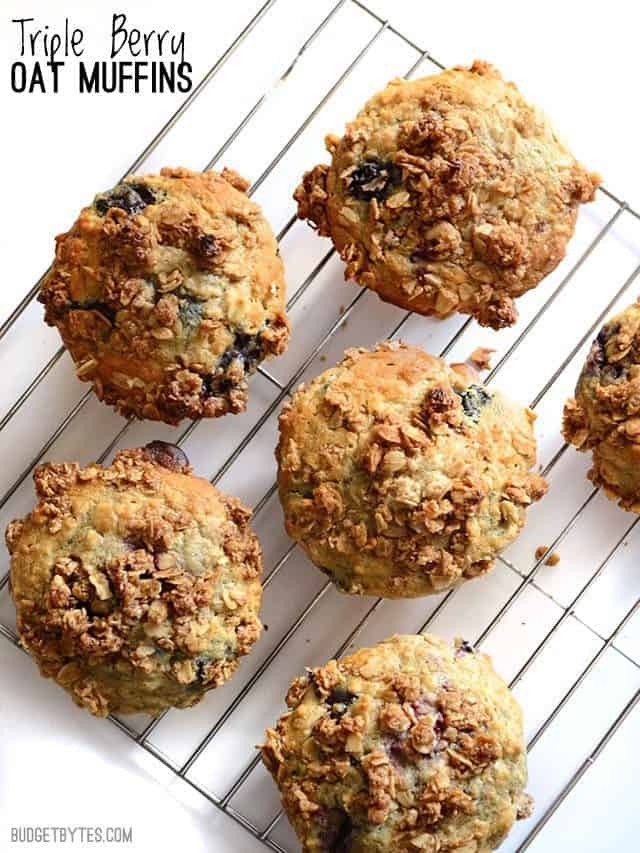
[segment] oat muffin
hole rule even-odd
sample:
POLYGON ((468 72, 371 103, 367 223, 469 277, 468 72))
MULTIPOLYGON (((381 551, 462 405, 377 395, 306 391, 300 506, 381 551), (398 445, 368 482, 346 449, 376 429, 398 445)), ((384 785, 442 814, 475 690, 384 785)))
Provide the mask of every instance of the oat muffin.
POLYGON ((35 659, 43 676, 53 678, 70 693, 75 703, 97 715, 143 712, 155 715, 169 706, 184 708, 197 703, 206 692, 227 680, 260 635, 261 549, 248 524, 251 513, 236 500, 219 493, 208 481, 192 475, 186 457, 177 447, 156 441, 142 449, 121 451, 109 468, 94 464, 82 469, 77 463, 45 464, 36 469, 35 482, 39 503, 27 517, 10 523, 5 537, 11 556, 11 584, 21 642, 35 659))
POLYGON ((331 135, 325 139, 332 165, 319 165, 305 175, 295 194, 300 218, 308 219, 321 235, 330 237, 347 265, 345 275, 376 292, 384 300, 421 314, 445 317, 456 311, 473 315, 482 325, 500 328, 514 324, 517 314, 514 299, 537 285, 561 261, 573 232, 579 204, 592 200, 601 178, 586 171, 563 145, 544 116, 525 101, 514 84, 505 82, 495 68, 477 60, 469 69, 458 67, 415 81, 395 80, 367 102, 341 138, 331 135))
POLYGON ((196 173, 183 169, 163 169, 160 174, 131 177, 107 192, 97 195, 92 205, 83 209, 70 231, 57 237, 56 258, 38 297, 45 306, 45 321, 58 329, 74 361, 79 379, 91 382, 97 395, 124 415, 176 423, 184 418, 215 417, 246 408, 247 378, 262 360, 284 351, 288 337, 283 266, 273 234, 260 209, 245 193, 249 184, 233 171, 196 173))
POLYGON ((565 439, 583 452, 592 451, 592 467, 588 475, 594 484, 603 488, 606 494, 625 509, 640 513, 640 304, 636 302, 605 324, 594 341, 577 383, 574 397, 565 402, 563 430, 565 439))
POLYGON ((290 709, 268 733, 261 753, 280 790, 284 807, 306 853, 487 853, 500 845, 516 818, 530 816, 533 800, 523 792, 527 777, 521 708, 493 668, 490 658, 458 640, 453 647, 434 636, 395 636, 377 645, 313 670, 293 682, 286 699, 290 709))
POLYGON ((415 347, 389 342, 379 344, 374 351, 348 350, 343 361, 298 390, 282 411, 277 452, 279 490, 288 534, 302 545, 313 562, 327 573, 344 592, 392 597, 409 597, 441 592, 491 569, 495 555, 516 537, 525 520, 526 508, 546 492, 545 480, 529 472, 535 461, 534 414, 504 398, 498 391, 485 389, 464 364, 451 366, 415 347))

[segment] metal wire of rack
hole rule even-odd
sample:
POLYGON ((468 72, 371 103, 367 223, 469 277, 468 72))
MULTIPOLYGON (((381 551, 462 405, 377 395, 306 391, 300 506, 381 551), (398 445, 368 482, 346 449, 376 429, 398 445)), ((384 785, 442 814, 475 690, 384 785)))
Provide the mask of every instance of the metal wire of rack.
MULTIPOLYGON (((287 849, 272 836, 284 813, 278 809, 262 828, 231 803, 260 763, 258 756, 247 749, 247 764, 221 795, 214 794, 189 773, 211 743, 328 593, 332 585, 327 581, 303 608, 187 757, 178 763, 153 744, 151 737, 167 713, 150 721, 139 731, 120 718, 108 718, 120 731, 269 849, 285 853, 287 849)), ((631 602, 612 630, 603 634, 575 612, 639 524, 636 516, 566 605, 554 600, 560 613, 512 678, 510 686, 515 687, 534 665, 563 626, 573 618, 594 638, 598 647, 528 741, 528 750, 533 750, 608 651, 612 650, 638 669, 640 663, 616 643, 640 607, 640 598, 631 602)), ((299 61, 343 7, 350 5, 376 24, 373 34, 248 190, 254 194, 384 33, 392 33, 418 56, 404 76, 409 77, 425 63, 440 69, 445 66, 359 0, 339 0, 306 40, 278 81, 280 85, 292 76, 299 61)), ((360 290, 286 381, 281 381, 261 366, 258 373, 278 391, 210 480, 217 484, 237 461, 355 310, 367 291, 360 290)), ((614 205, 614 212, 599 229, 565 275, 504 352, 485 380, 489 383, 507 365, 548 310, 572 282, 590 257, 623 218, 640 219, 640 215, 608 189, 599 190, 614 205)), ((594 487, 527 572, 505 556, 499 558, 502 565, 518 579, 514 589, 474 641, 481 646, 530 587, 553 599, 537 580, 547 556, 565 540, 599 493, 594 487)), ((609 723, 592 748, 532 826, 517 848, 521 852, 529 847, 605 749, 640 701, 640 691, 636 691, 609 723)), ((213 80, 230 57, 276 4, 277 0, 267 0, 126 172, 135 172, 213 80)), ((616 303, 630 289, 640 271, 638 263, 530 403, 535 410, 553 388, 560 375, 589 340, 616 303)), ((1 511, 33 470, 87 404, 92 392, 88 391, 79 399, 0 498, 1 511)), ((0 419, 0 431, 12 421, 62 357, 64 350, 59 348, 0 419)), ((269 97, 265 90, 204 168, 213 168, 238 137, 246 131, 269 97)), ((380 598, 370 605, 332 654, 338 658, 350 648, 385 603, 380 598)), ((288 302, 291 311, 336 254, 332 248, 325 253, 288 302)), ((38 292, 40 279, 0 326, 0 341, 11 329, 38 292)), ((460 593, 457 588, 443 596, 419 628, 426 631, 460 593)), ((264 586, 268 589, 297 548, 292 542, 265 575, 264 586)), ((98 457, 99 463, 107 459, 134 422, 127 420, 98 457)), ((446 356, 468 330, 473 320, 462 321, 439 355, 446 356)), ((274 482, 254 505, 254 518, 259 516, 277 490, 274 482)), ((549 475, 563 458, 567 446, 562 445, 545 466, 544 475, 549 475)), ((0 622, 0 634, 19 648, 19 640, 13 628, 0 622)), ((179 446, 189 439, 198 426, 197 420, 181 431, 175 440, 179 446)), ((388 335, 391 339, 399 336, 412 315, 407 311, 388 335)), ((297 220, 292 216, 278 234, 278 241, 283 242, 297 220)), ((8 571, 0 580, 0 594, 8 582, 8 571)))

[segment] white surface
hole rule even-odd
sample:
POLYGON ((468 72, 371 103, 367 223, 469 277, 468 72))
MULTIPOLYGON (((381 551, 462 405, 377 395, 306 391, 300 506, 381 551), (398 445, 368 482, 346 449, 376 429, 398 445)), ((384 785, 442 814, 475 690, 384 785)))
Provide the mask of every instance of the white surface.
MULTIPOLYGON (((0 698, 0 850, 54 850, 54 845, 8 845, 9 825, 133 825, 135 851, 251 851, 265 848, 113 727, 76 710, 61 691, 37 677, 30 660, 0 637, 3 688, 0 698)), ((640 177, 637 167, 636 28, 629 2, 566 4, 539 1, 526 14, 512 3, 429 4, 404 0, 371 0, 371 5, 445 64, 466 62, 478 56, 494 61, 550 114, 579 157, 604 174, 607 187, 640 208, 640 177)), ((181 101, 181 96, 8 96, 6 58, 15 54, 15 32, 8 18, 27 14, 24 2, 5 0, 0 32, 3 67, 4 163, 0 240, 4 274, 0 314, 4 318, 49 264, 53 235, 68 226, 80 206, 119 177, 181 101)), ((167 163, 202 168, 334 4, 324 1, 280 0, 143 167, 147 171, 167 163)), ((285 685, 307 664, 320 663, 332 654, 373 602, 346 598, 329 589, 193 768, 193 777, 215 794, 223 794, 246 765, 263 730, 280 713, 285 685)), ((540 391, 640 260, 640 223, 624 215, 497 377, 499 386, 526 404, 540 391)), ((598 741, 640 683, 638 668, 617 649, 637 661, 640 655, 640 618, 633 619, 530 754, 531 789, 539 805, 533 819, 517 826, 502 850, 512 851, 598 741)), ((512 678, 634 519, 598 495, 558 547, 562 563, 539 572, 536 580, 485 642, 505 678, 512 678)), ((378 28, 376 22, 347 2, 222 160, 255 180, 378 28)), ((530 848, 538 853, 632 851, 640 830, 635 789, 639 712, 635 711, 530 848)), ((531 736, 603 644, 587 624, 606 637, 638 596, 637 556, 640 543, 637 529, 629 536, 600 577, 517 686, 531 736)), ((114 10, 97 1, 50 0, 45 12, 30 11, 58 24, 66 13, 85 28, 88 42, 100 44, 112 11, 125 11, 143 26, 184 28, 195 81, 209 68, 260 5, 252 0, 208 3, 122 2, 114 10)), ((170 713, 153 735, 153 743, 176 763, 184 760, 325 582, 296 549, 265 594, 264 620, 270 627, 235 679, 191 711, 170 713)), ((409 67, 417 56, 390 33, 384 33, 256 194, 277 231, 292 214, 291 191, 301 171, 323 157, 322 136, 341 127, 368 94, 409 67)), ((74 379, 66 355, 0 438, 4 485, 10 486, 86 389, 74 379)), ((536 545, 551 542, 589 494, 585 459, 569 450, 553 470, 551 493, 532 511, 527 529, 505 556, 524 573, 532 569, 536 545)), ((341 264, 333 257, 292 312, 294 331, 290 352, 269 367, 280 380, 287 380, 359 291, 342 281, 341 264)), ((494 333, 471 325, 449 355, 462 361, 478 343, 498 349, 494 362, 506 351, 616 208, 602 196, 582 216, 567 259, 545 284, 523 299, 517 328, 494 333)), ((435 632, 476 639, 518 584, 518 574, 501 562, 492 575, 466 585, 436 617, 435 632)), ((41 323, 39 306, 32 306, 1 344, 3 413, 58 347, 57 335, 41 323)), ((274 388, 256 377, 247 414, 199 426, 185 448, 199 473, 211 475, 274 397, 274 388)), ((90 399, 46 457, 95 459, 121 426, 121 418, 90 399)), ((255 504, 273 481, 274 416, 222 480, 222 487, 255 504)), ((392 330, 404 314, 366 294, 323 354, 329 364, 350 344, 370 344, 392 330)), ((417 630, 440 599, 383 603, 358 639, 359 646, 398 631, 417 630)), ((541 462, 547 464, 562 444, 558 431, 563 400, 573 385, 584 347, 538 405, 541 462)), ((327 245, 299 223, 282 244, 291 296, 327 251, 327 245)), ((278 809, 275 790, 259 767, 233 800, 233 806, 263 828, 278 809)), ((463 322, 459 317, 441 322, 410 318, 401 336, 439 352, 463 322)), ((288 548, 276 500, 255 520, 269 570, 288 548)), ((30 508, 33 491, 29 478, 0 513, 0 524, 30 508)), ((176 433, 167 428, 140 423, 126 433, 124 447, 176 433)), ((290 850, 298 849, 284 820, 273 835, 290 850)), ((0 596, 0 621, 13 624, 6 589, 0 596)), ((620 303, 627 304, 639 289, 634 283, 620 303)), ((316 360, 309 374, 325 366, 316 360)))

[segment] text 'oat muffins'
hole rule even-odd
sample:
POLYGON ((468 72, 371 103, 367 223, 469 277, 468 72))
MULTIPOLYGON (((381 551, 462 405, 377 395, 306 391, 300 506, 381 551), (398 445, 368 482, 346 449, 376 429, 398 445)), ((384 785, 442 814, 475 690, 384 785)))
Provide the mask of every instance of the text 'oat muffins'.
POLYGON ((213 417, 245 409, 248 377, 263 359, 279 354, 286 348, 289 327, 285 311, 285 276, 275 238, 258 205, 246 197, 247 182, 231 170, 201 173, 166 168, 158 175, 131 177, 109 191, 98 195, 91 206, 84 208, 70 231, 57 237, 56 258, 38 297, 44 304, 46 322, 57 327, 75 363, 78 378, 91 382, 98 397, 115 406, 121 414, 176 424, 183 418, 213 417))
POLYGON ((319 165, 307 173, 295 193, 300 218, 309 220, 322 236, 329 236, 347 265, 345 275, 376 292, 382 299, 421 314, 445 317, 456 311, 472 315, 483 325, 499 328, 512 325, 517 317, 514 299, 537 285, 561 261, 573 232, 579 204, 592 200, 600 176, 588 173, 562 144, 544 116, 525 101, 514 84, 505 82, 496 69, 478 60, 469 69, 458 67, 415 81, 396 80, 370 99, 347 128, 342 138, 331 135, 325 138, 332 164, 319 165))
POLYGON ((408 597, 440 592, 489 570, 497 553, 514 539, 524 523, 527 507, 545 493, 546 482, 530 471, 535 461, 534 414, 481 385, 465 365, 448 366, 445 362, 415 347, 386 341, 372 351, 348 349, 342 362, 299 388, 280 416, 280 439, 276 453, 279 465, 278 482, 287 531, 344 592, 392 597, 408 597))
POLYGON ((595 485, 602 487, 610 498, 617 499, 621 507, 640 513, 640 303, 636 302, 604 325, 593 343, 577 384, 574 397, 567 401, 564 411, 563 432, 566 440, 582 451, 592 451, 592 467, 589 472, 589 477, 595 485))
POLYGON ((206 480, 193 476, 183 453, 175 446, 155 441, 144 449, 120 451, 109 468, 94 464, 81 468, 77 463, 45 464, 36 469, 35 482, 40 502, 26 518, 11 522, 5 535, 11 556, 11 585, 21 642, 35 659, 43 676, 54 678, 78 704, 96 714, 145 712, 154 715, 170 706, 185 708, 198 702, 206 691, 225 682, 238 667, 239 657, 249 652, 261 631, 259 617, 262 560, 259 543, 249 527, 250 512, 236 500, 220 493, 206 480))
POLYGON ((515 699, 493 668, 489 657, 460 642, 453 646, 427 634, 423 636, 395 636, 379 644, 313 670, 293 682, 286 699, 290 709, 268 733, 261 755, 280 790, 284 807, 306 853, 487 853, 500 845, 516 818, 529 816, 533 801, 524 791, 527 775, 521 711, 515 699))

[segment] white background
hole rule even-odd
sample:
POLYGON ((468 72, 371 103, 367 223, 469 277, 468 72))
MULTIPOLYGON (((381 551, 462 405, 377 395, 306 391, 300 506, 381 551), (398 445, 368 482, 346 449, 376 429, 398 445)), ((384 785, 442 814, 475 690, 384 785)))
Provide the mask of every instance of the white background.
MULTIPOLYGON (((88 60, 105 56, 112 12, 126 11, 132 25, 186 30, 188 57, 198 81, 260 7, 254 0, 119 3, 4 0, 0 13, 3 170, 0 239, 3 275, 0 316, 4 318, 50 263, 54 235, 70 225, 78 209, 120 177, 179 104, 182 96, 78 96, 67 76, 63 94, 16 96, 8 92, 8 62, 17 56, 17 30, 9 18, 29 15, 58 28, 66 15, 84 29, 88 60)), ((7 845, 10 825, 134 825, 134 851, 254 851, 263 847, 114 728, 74 708, 63 692, 37 677, 30 661, 0 636, 0 850, 40 849, 7 845)), ((445 64, 469 63, 475 56, 491 60, 548 112, 579 158, 604 175, 608 189, 640 208, 640 173, 637 167, 637 23, 630 2, 520 4, 490 1, 457 4, 372 0, 370 6, 445 64)), ((203 167, 261 95, 271 87, 333 4, 324 0, 279 0, 144 166, 149 171, 167 163, 203 167)), ((499 385, 525 404, 531 401, 570 353, 640 260, 640 224, 625 213, 498 377, 499 385)), ((329 590, 193 769, 194 779, 221 795, 246 765, 263 728, 280 712, 285 685, 303 666, 327 659, 373 602, 348 599, 329 590)), ((507 679, 513 677, 585 582, 634 520, 598 495, 558 549, 563 560, 555 569, 544 569, 485 644, 507 679)), ((223 160, 255 181, 375 32, 379 24, 348 2, 311 46, 286 83, 278 88, 223 160)), ((640 593, 636 556, 640 545, 633 530, 604 572, 517 687, 530 737, 599 648, 640 593)), ((540 815, 591 750, 637 688, 640 631, 637 617, 629 623, 531 754, 531 785, 540 815)), ((635 850, 640 827, 635 786, 640 714, 635 710, 530 849, 537 852, 635 850)), ((323 158, 322 134, 340 129, 368 94, 410 66, 417 56, 394 36, 384 33, 255 195, 279 231, 294 210, 289 196, 301 171, 323 158)), ((183 761, 322 586, 323 580, 295 550, 266 594, 264 620, 271 628, 234 680, 192 711, 170 714, 154 734, 154 743, 176 762, 183 761)), ((3 483, 9 488, 83 393, 64 357, 0 437, 3 483)), ((506 556, 522 573, 531 570, 536 545, 551 542, 589 494, 585 460, 569 450, 553 470, 551 494, 532 513, 527 530, 506 556)), ((295 329, 289 353, 269 368, 285 382, 358 292, 341 280, 341 265, 333 258, 291 314, 295 329)), ((602 196, 582 217, 567 259, 550 280, 523 301, 519 326, 496 335, 471 325, 449 356, 462 361, 478 343, 498 348, 496 359, 510 346, 617 208, 602 196)), ((0 345, 2 414, 58 348, 56 334, 41 323, 39 306, 32 306, 0 345)), ((432 623, 438 633, 476 638, 521 580, 511 568, 500 563, 492 576, 467 585, 432 623)), ((275 395, 268 383, 256 378, 248 414, 199 427, 185 447, 198 472, 210 477, 275 395)), ((117 416, 90 399, 45 458, 96 458, 123 423, 117 416)), ((273 481, 273 417, 221 484, 254 504, 273 481)), ((368 344, 388 334, 404 315, 366 295, 323 355, 331 363, 349 343, 368 344)), ((562 401, 573 386, 583 347, 538 406, 541 462, 548 463, 560 446, 558 431, 562 401)), ((398 630, 417 630, 440 600, 384 603, 357 641, 361 645, 398 630)), ((292 294, 328 248, 297 224, 282 245, 292 294)), ((273 788, 259 769, 232 804, 263 828, 278 807, 273 788)), ((442 323, 410 319, 402 336, 439 352, 462 323, 458 317, 442 323)), ((271 569, 287 548, 276 503, 271 501, 255 523, 271 569)), ((29 509, 32 492, 29 477, 0 513, 0 525, 29 509)), ((125 446, 176 434, 165 428, 138 424, 122 439, 125 446)), ((504 849, 514 852, 536 817, 515 829, 504 849)), ((273 836, 290 850, 297 849, 283 821, 273 836)), ((13 624, 6 591, 0 595, 0 621, 13 624)), ((627 304, 640 288, 632 283, 620 303, 627 304)))

